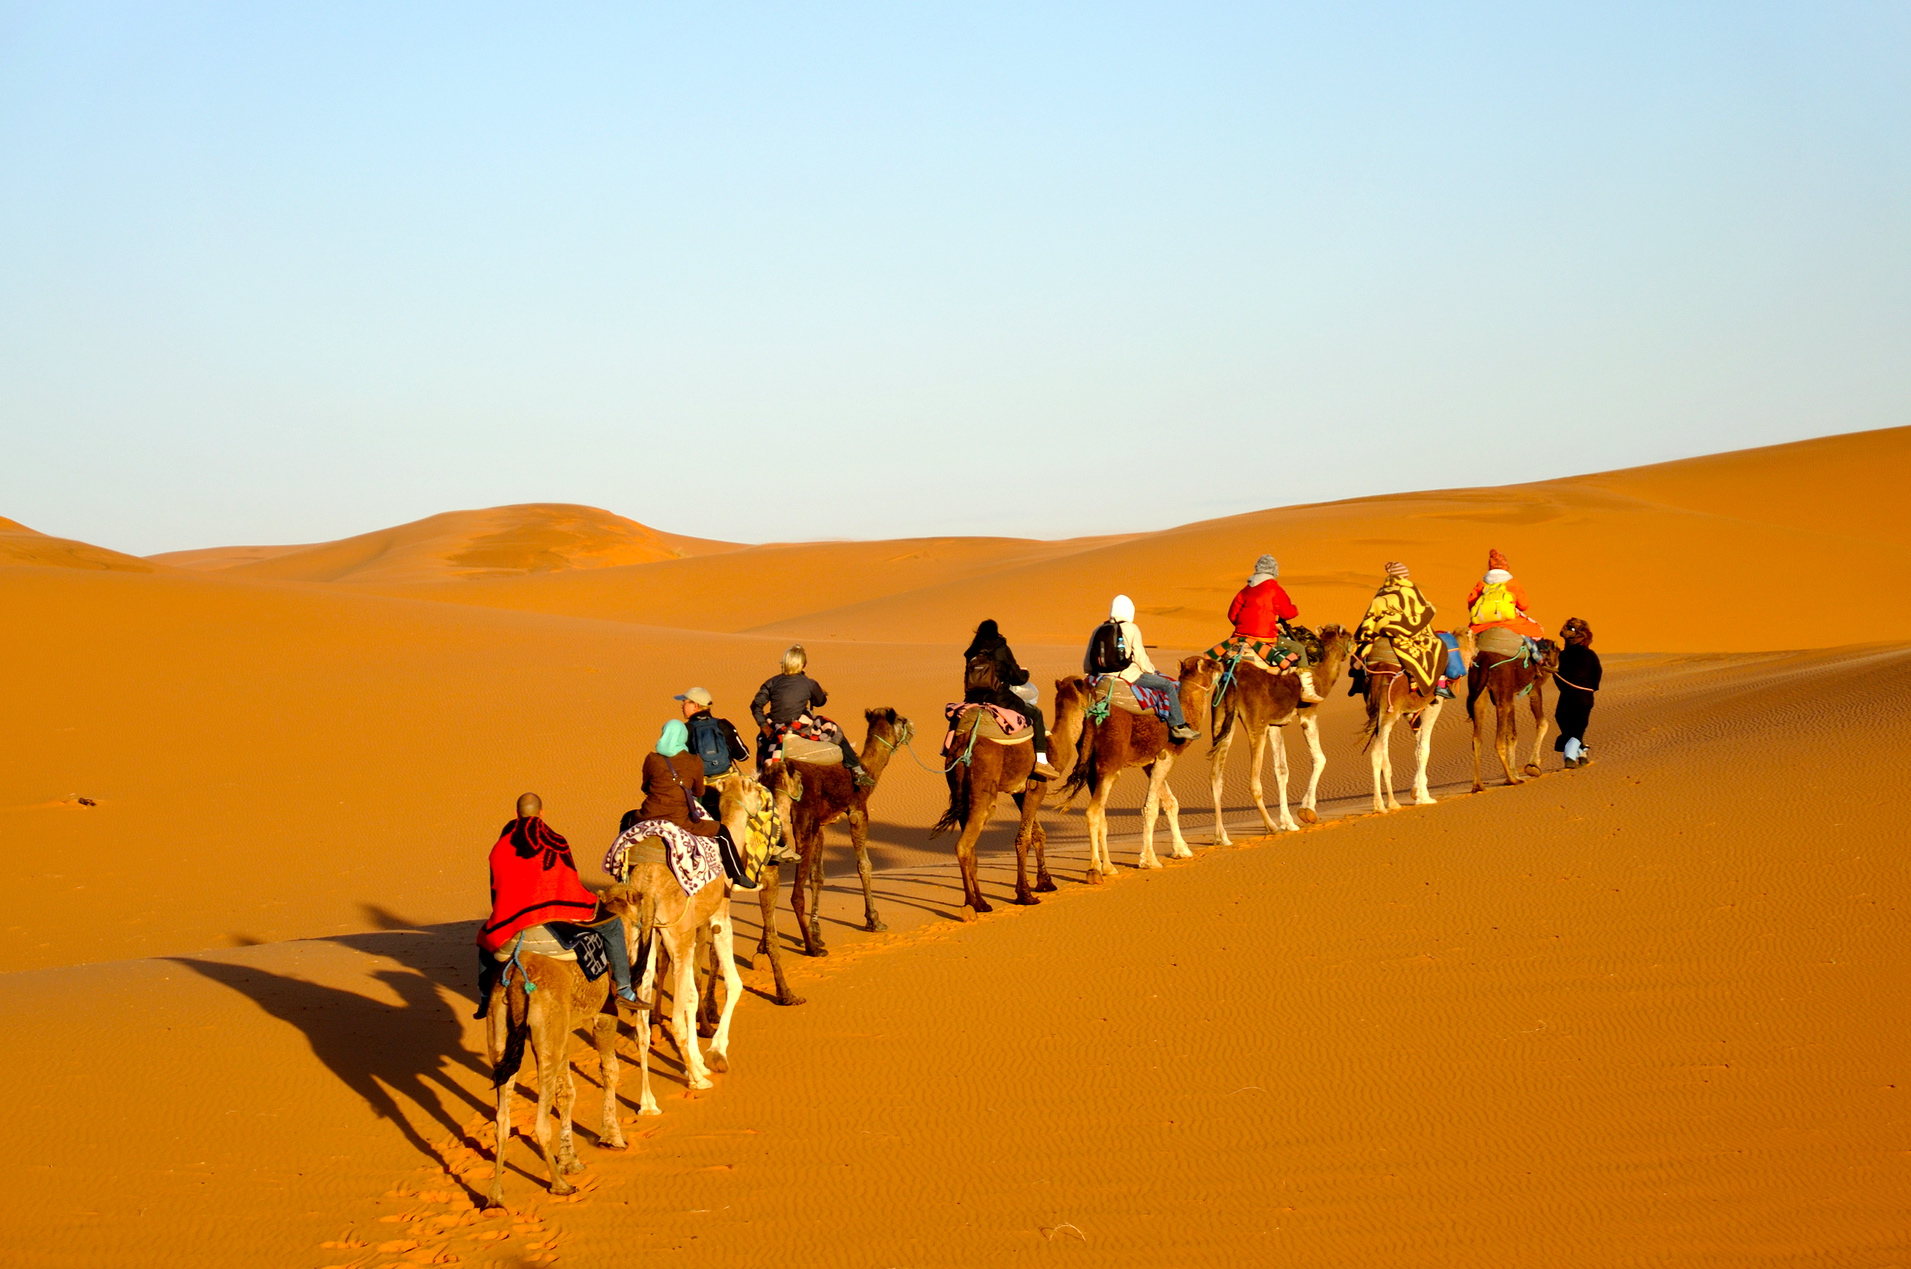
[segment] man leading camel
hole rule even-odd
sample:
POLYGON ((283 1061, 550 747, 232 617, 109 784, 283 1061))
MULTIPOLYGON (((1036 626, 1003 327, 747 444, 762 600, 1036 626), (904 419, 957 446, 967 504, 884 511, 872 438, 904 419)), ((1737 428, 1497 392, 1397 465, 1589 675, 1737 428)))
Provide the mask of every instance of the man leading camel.
MULTIPOLYGON (((1298 616, 1298 609, 1278 580, 1278 562, 1272 554, 1263 554, 1257 560, 1248 582, 1229 605, 1228 618, 1234 627, 1233 636, 1208 654, 1228 665, 1227 657, 1251 649, 1270 670, 1280 672, 1284 659, 1278 646, 1281 641, 1297 646, 1285 624, 1298 616)), ((1301 701, 1311 704, 1320 703, 1311 671, 1301 650, 1296 670, 1301 688, 1301 701)))
POLYGON ((1090 675, 1111 674, 1135 686, 1163 692, 1169 700, 1168 724, 1172 741, 1181 745, 1201 734, 1187 724, 1180 699, 1180 682, 1157 672, 1149 657, 1140 631, 1135 621, 1135 605, 1127 595, 1117 595, 1112 602, 1109 617, 1092 637, 1084 662, 1084 673, 1090 675), (1103 651, 1109 641, 1114 645, 1111 650, 1103 651), (1104 639, 1106 631, 1113 639, 1104 639))

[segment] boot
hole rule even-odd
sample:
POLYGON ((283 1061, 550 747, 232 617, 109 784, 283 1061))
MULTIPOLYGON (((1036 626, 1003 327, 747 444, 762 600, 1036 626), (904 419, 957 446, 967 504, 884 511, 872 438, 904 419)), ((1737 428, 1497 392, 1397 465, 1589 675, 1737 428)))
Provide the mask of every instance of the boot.
POLYGON ((1045 781, 1062 779, 1061 773, 1050 765, 1046 753, 1037 753, 1031 776, 1045 781))
POLYGON ((860 764, 850 764, 856 787, 864 789, 873 788, 877 782, 874 776, 869 773, 865 767, 860 764))
POLYGON ((1321 703, 1323 699, 1317 692, 1311 670, 1303 669, 1298 672, 1298 677, 1301 689, 1301 701, 1310 704, 1321 703))
POLYGON ((1200 735, 1199 731, 1185 724, 1170 728, 1169 734, 1171 741, 1177 744, 1184 744, 1194 739, 1200 735))

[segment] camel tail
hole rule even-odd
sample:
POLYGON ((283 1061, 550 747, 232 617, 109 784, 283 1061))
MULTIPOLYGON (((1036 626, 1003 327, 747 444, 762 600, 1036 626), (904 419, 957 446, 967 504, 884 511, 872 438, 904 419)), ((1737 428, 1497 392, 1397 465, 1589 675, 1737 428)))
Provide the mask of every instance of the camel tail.
POLYGON ((1379 710, 1370 699, 1367 705, 1367 714, 1361 733, 1364 739, 1361 749, 1363 754, 1369 750, 1379 734, 1380 726, 1379 710))
POLYGON ((1097 773, 1097 755, 1091 739, 1091 727, 1085 725, 1078 743, 1076 762, 1063 785, 1064 800, 1062 807, 1064 811, 1082 791, 1093 787, 1097 773))
POLYGON ((522 1065, 530 1031, 528 996, 521 988, 513 998, 507 976, 499 989, 506 997, 504 1004, 507 1021, 505 1045, 493 1072, 493 1089, 502 1087, 515 1078, 522 1065))
POLYGON ((657 900, 651 893, 644 893, 639 898, 638 941, 638 952, 636 962, 632 967, 632 985, 641 999, 647 996, 645 989, 648 982, 656 928, 657 900))
POLYGON ((1217 705, 1211 705, 1212 733, 1209 749, 1210 756, 1214 754, 1230 736, 1235 722, 1235 710, 1217 705))
POLYGON ((958 830, 966 823, 970 808, 970 798, 969 781, 952 771, 949 775, 950 799, 947 810, 931 829, 929 836, 931 840, 947 832, 958 830))

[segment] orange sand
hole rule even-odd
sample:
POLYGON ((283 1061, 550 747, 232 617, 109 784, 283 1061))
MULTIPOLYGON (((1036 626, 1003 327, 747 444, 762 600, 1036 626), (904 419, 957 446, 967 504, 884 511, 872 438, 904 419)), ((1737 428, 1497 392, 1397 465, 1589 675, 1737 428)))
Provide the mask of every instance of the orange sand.
MULTIPOLYGON (((0 883, 7 891, 0 991, 29 1094, 9 1117, 7 1264, 256 1264, 636 1264, 665 1249, 687 1264, 952 1265, 1061 1257, 1101 1264, 1900 1264, 1906 1262, 1905 835, 1896 825, 1911 688, 1911 605, 1886 585, 1839 592, 1813 577, 1890 580, 1895 489, 1911 468, 1911 428, 1523 487, 1411 495, 1258 513, 1146 536, 1059 543, 953 539, 739 548, 674 538, 596 510, 541 506, 449 515, 331 545, 186 553, 145 562, 0 523, 11 715, 0 772, 0 883), (666 1112, 624 1156, 584 1148, 591 1186, 579 1203, 552 1201, 528 1145, 512 1145, 511 1216, 480 1216, 455 1175, 479 1166, 487 1076, 470 1006, 472 922, 484 912, 483 852, 525 787, 589 859, 607 843, 673 692, 701 681, 734 718, 789 637, 803 637, 843 719, 887 703, 918 720, 929 757, 966 628, 994 614, 1044 680, 1066 671, 1112 590, 1127 589, 1165 651, 1205 646, 1249 561, 1274 549, 1307 619, 1354 621, 1385 558, 1403 558, 1447 609, 1494 545, 1507 551, 1550 627, 1571 613, 1593 621, 1608 663, 1591 768, 1467 798, 1465 720, 1454 710, 1435 736, 1437 806, 1369 817, 1352 700, 1325 706, 1327 823, 1303 834, 1209 851, 1203 762, 1177 774, 1196 860, 1080 886, 1081 815, 1048 816, 1064 886, 1042 906, 962 924, 948 840, 927 842, 941 781, 899 760, 874 800, 884 936, 853 931, 861 897, 834 846, 829 959, 795 965, 806 1006, 740 1005, 731 1075, 689 1099, 667 1044, 655 1064, 666 1112)), ((1114 820, 1117 863, 1134 860, 1133 777, 1114 820)), ((1238 764, 1227 801, 1237 838, 1249 825, 1238 764)), ((594 1122, 598 1095, 586 1062, 579 1118, 594 1122)))

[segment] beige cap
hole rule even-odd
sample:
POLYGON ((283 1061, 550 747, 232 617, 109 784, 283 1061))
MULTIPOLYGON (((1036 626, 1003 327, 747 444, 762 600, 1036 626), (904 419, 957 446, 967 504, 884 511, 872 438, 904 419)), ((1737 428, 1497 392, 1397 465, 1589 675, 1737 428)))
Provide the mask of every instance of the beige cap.
POLYGON ((713 703, 713 698, 710 692, 701 686, 693 687, 684 693, 672 698, 676 700, 690 702, 704 708, 709 708, 713 703))

